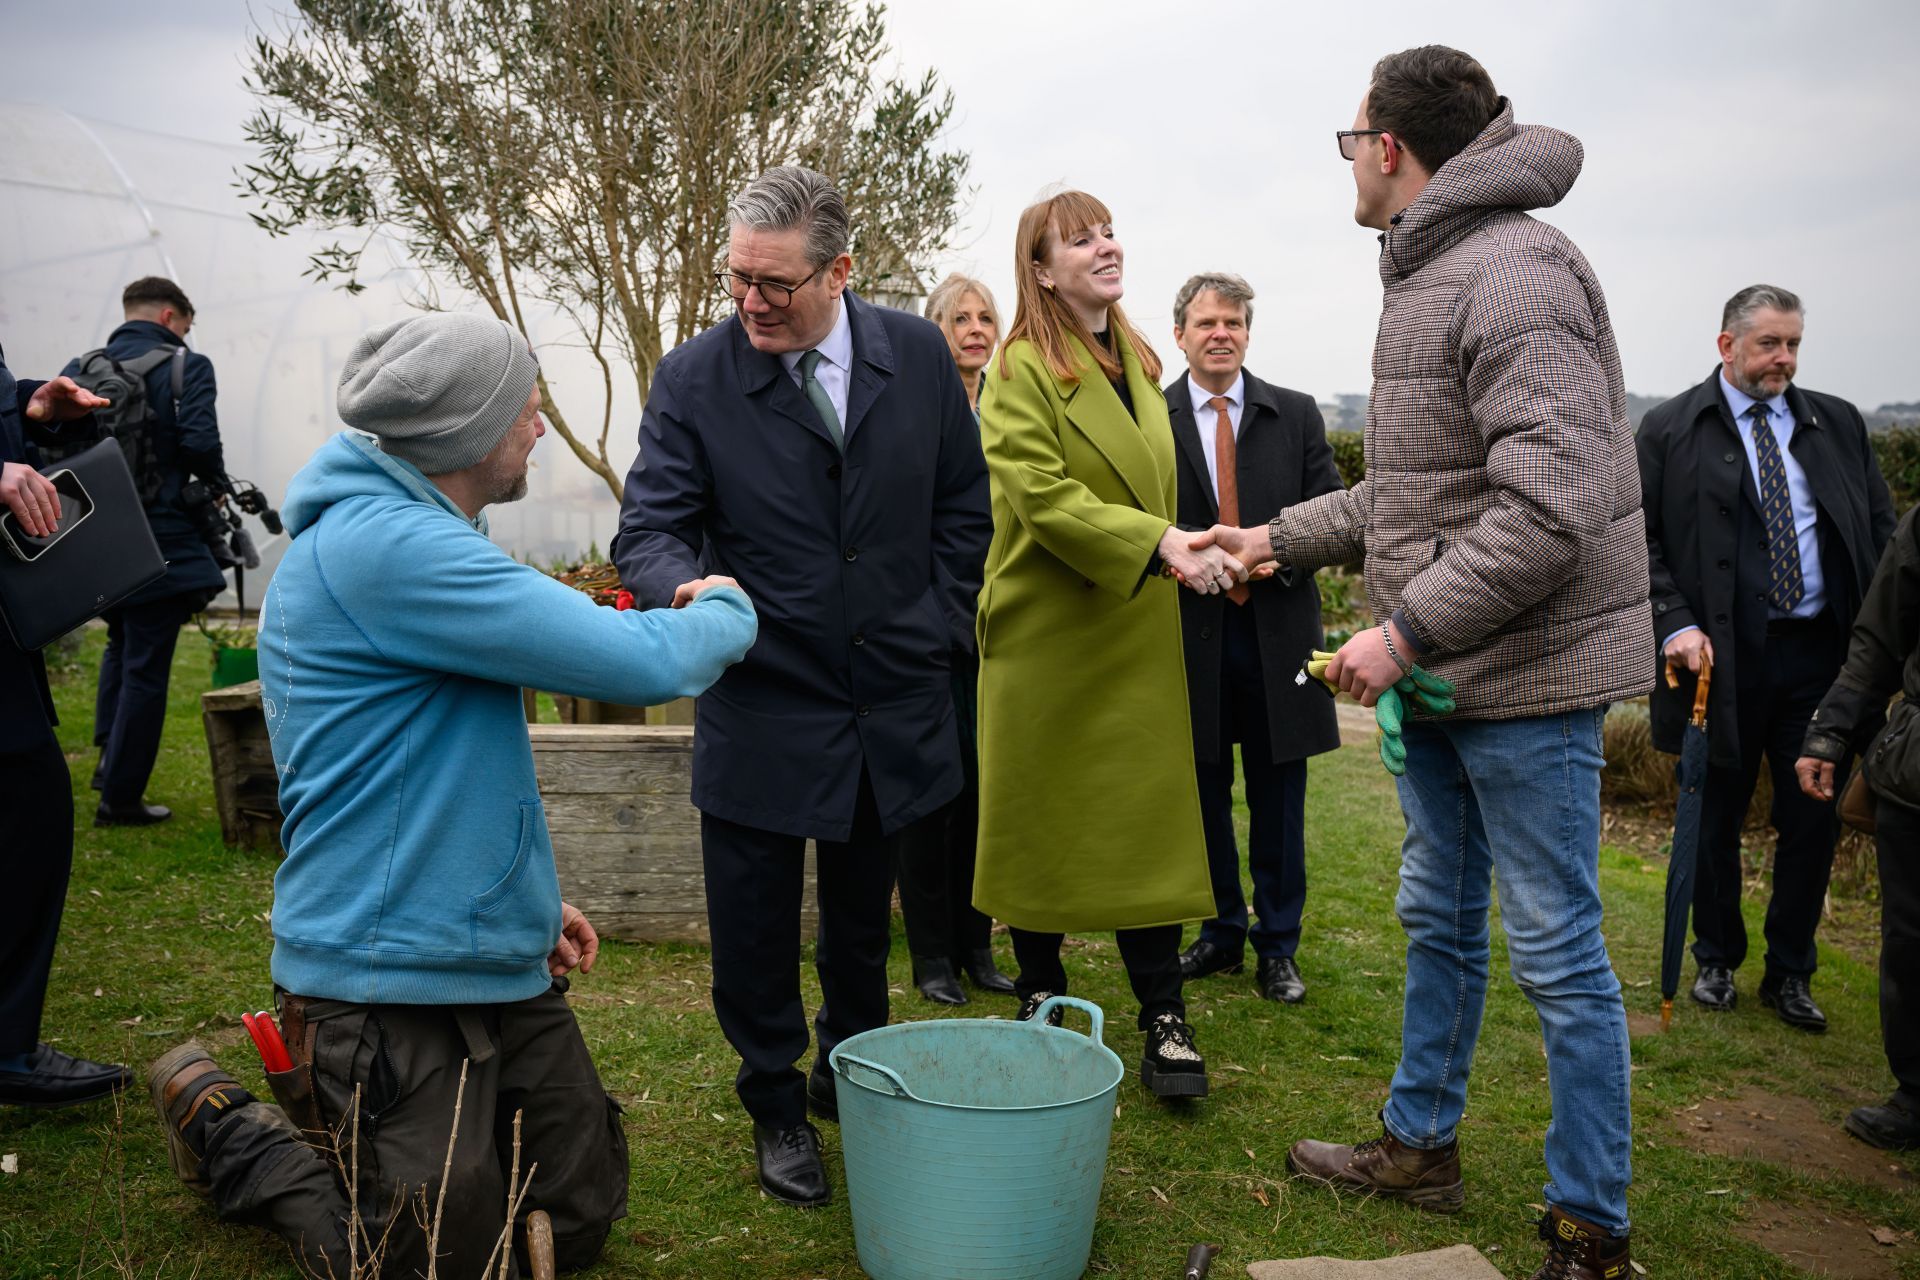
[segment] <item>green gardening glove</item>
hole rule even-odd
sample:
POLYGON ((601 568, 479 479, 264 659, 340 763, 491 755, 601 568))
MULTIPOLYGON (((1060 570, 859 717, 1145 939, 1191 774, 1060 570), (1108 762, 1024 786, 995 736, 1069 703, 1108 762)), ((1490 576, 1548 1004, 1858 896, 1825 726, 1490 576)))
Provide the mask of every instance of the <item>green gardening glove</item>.
POLYGON ((1413 701, 1418 710, 1433 716, 1449 716, 1456 708, 1453 684, 1433 675, 1415 664, 1409 674, 1396 683, 1395 687, 1402 696, 1413 701))
POLYGON ((1404 702, 1396 685, 1383 691, 1375 704, 1376 720, 1379 731, 1379 755, 1386 770, 1396 778, 1406 773, 1406 751, 1402 738, 1402 729, 1404 721, 1404 702))

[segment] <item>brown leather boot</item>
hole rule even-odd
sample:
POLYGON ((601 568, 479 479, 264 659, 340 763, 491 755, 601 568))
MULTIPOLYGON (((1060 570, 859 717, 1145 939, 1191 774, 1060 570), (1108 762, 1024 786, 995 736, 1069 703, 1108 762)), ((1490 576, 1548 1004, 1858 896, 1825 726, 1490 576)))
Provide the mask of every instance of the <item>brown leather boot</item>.
POLYGON ((1627 1280, 1631 1273, 1629 1236, 1613 1236, 1597 1226, 1568 1214, 1556 1207, 1550 1207, 1539 1225, 1539 1235, 1548 1245, 1548 1256, 1531 1280, 1627 1280))
POLYGON ((204 1197, 211 1195, 211 1184, 202 1167, 204 1153, 190 1136, 189 1125, 205 1107, 216 1112, 231 1111, 248 1116, 252 1122, 272 1125, 299 1133, 277 1108, 259 1102, 220 1068, 203 1046, 191 1039, 154 1061, 148 1073, 149 1092, 166 1133, 172 1167, 185 1185, 204 1197))
POLYGON ((1295 1143, 1288 1153, 1287 1166, 1291 1172, 1322 1182, 1332 1188, 1404 1200, 1425 1211, 1455 1213, 1463 1206, 1464 1190, 1456 1142, 1438 1149, 1424 1150, 1403 1145, 1383 1126, 1382 1136, 1350 1146, 1306 1140, 1295 1143))

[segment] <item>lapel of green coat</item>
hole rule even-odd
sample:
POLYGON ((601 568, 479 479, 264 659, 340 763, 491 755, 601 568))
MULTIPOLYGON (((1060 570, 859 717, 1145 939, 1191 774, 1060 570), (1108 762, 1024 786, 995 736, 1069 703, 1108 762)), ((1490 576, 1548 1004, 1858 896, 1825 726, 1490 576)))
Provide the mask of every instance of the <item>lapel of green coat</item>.
POLYGON ((1105 457, 1143 510, 1170 520, 1174 506, 1173 481, 1174 446, 1163 393, 1145 373, 1123 331, 1119 344, 1125 374, 1138 421, 1131 417, 1102 370, 1076 336, 1069 335, 1082 374, 1077 382, 1060 388, 1067 397, 1066 418, 1105 457))

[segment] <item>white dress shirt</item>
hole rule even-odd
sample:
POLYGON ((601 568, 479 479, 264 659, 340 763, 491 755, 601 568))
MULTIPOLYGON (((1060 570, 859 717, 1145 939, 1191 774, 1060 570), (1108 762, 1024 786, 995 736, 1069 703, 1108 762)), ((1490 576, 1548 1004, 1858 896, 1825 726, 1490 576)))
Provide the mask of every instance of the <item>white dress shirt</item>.
MULTIPOLYGON (((1217 411, 1208 403, 1216 393, 1205 390, 1189 371, 1188 382, 1196 425, 1214 497, 1218 500, 1219 488, 1216 443, 1217 411)), ((1228 414, 1236 443, 1240 432, 1244 407, 1244 373, 1237 373, 1234 382, 1224 395, 1228 402, 1228 414)))
MULTIPOLYGON (((1784 393, 1765 402, 1770 412, 1769 424, 1781 454, 1792 509, 1804 589, 1801 600, 1789 615, 1769 605, 1768 617, 1814 618, 1826 605, 1824 583, 1817 531, 1817 509, 1807 476, 1789 448, 1796 424, 1784 393)), ((1759 466, 1753 434, 1754 422, 1747 414, 1756 401, 1728 382, 1723 369, 1720 375, 1720 387, 1736 422, 1757 491, 1759 487, 1759 466)))
MULTIPOLYGON (((1795 526, 1803 588, 1802 599, 1790 614, 1783 613, 1769 602, 1767 612, 1769 619, 1784 617, 1814 618, 1826 605, 1817 529, 1817 509, 1805 471, 1790 449, 1796 422, 1784 393, 1765 402, 1770 412, 1769 425, 1781 454, 1795 526)), ((1756 401, 1729 382, 1723 369, 1719 375, 1719 388, 1731 412, 1749 464, 1749 471, 1758 495, 1760 480, 1753 421, 1747 414, 1756 401)), ((1696 625, 1674 631, 1663 639, 1662 646, 1684 632, 1701 629, 1696 625)))
MULTIPOLYGON (((815 370, 815 377, 827 394, 839 418, 842 432, 846 429, 851 368, 853 350, 850 327, 844 295, 836 300, 837 312, 834 325, 826 337, 816 348, 822 357, 815 370)), ((804 390, 804 381, 799 365, 805 350, 782 352, 779 358, 797 386, 804 390)))

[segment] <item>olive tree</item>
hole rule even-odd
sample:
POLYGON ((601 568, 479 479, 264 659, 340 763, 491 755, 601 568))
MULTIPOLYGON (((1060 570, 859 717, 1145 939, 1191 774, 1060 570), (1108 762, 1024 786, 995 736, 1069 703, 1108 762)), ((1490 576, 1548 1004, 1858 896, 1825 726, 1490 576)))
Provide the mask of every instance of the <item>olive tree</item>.
POLYGON ((954 102, 931 71, 915 80, 875 72, 887 52, 883 7, 840 0, 298 0, 294 12, 253 33, 246 84, 262 104, 246 125, 259 156, 237 173, 258 225, 275 234, 311 226, 343 233, 311 257, 309 275, 358 291, 362 256, 376 233, 394 238, 431 279, 465 289, 524 332, 530 302, 557 308, 573 322, 605 381, 606 409, 591 428, 572 424, 541 380, 543 412, 576 456, 618 495, 621 477, 606 453, 616 381, 628 377, 643 400, 663 352, 718 320, 727 304, 711 279, 726 246, 725 203, 755 174, 778 163, 803 163, 835 177, 847 199, 854 229, 855 288, 916 295, 923 266, 945 247, 960 210, 968 156, 940 145, 954 102))

